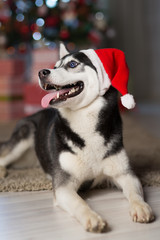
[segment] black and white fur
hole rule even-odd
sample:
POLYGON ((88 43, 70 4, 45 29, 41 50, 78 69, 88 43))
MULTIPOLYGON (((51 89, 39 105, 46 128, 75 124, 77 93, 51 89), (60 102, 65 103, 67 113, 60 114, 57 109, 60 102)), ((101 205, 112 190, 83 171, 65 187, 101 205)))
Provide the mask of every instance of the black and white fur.
POLYGON ((52 176, 54 198, 54 202, 60 207, 76 218, 88 232, 103 232, 107 230, 107 223, 95 212, 86 203, 77 193, 79 189, 86 184, 92 188, 108 179, 121 189, 129 202, 130 214, 134 222, 148 223, 154 219, 152 211, 149 205, 144 201, 142 188, 140 182, 131 170, 126 152, 123 146, 122 129, 122 124, 117 102, 117 90, 112 87, 106 92, 104 96, 99 96, 99 83, 95 66, 84 53, 80 52, 70 54, 66 49, 62 43, 60 46, 60 59, 56 64, 54 69, 45 70, 41 70, 39 74, 41 87, 44 89, 47 83, 63 86, 70 84, 74 84, 78 81, 82 81, 84 85, 81 93, 75 96, 68 98, 63 101, 51 102, 50 107, 24 119, 19 122, 10 139, 10 140, 0 145, 0 166, 7 166, 12 163, 28 149, 34 147, 41 165, 46 173, 52 176), (78 64, 75 68, 70 68, 68 63, 75 60, 78 64))

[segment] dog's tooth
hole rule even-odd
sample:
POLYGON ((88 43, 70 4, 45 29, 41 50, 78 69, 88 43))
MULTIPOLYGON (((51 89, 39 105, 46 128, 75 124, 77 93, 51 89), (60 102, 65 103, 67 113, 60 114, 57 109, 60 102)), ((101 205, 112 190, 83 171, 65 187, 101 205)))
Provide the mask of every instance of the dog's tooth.
POLYGON ((57 98, 59 98, 59 91, 57 94, 57 98))
POLYGON ((44 89, 47 90, 47 85, 49 84, 45 83, 44 85, 44 89))
POLYGON ((54 86, 57 92, 59 90, 59 86, 55 85, 54 86))

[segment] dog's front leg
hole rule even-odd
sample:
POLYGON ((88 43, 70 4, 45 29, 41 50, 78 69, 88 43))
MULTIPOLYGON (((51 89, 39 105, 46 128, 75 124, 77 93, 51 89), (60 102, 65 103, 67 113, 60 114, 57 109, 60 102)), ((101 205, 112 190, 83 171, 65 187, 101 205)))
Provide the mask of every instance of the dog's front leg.
POLYGON ((151 207, 144 201, 143 194, 143 190, 140 182, 137 177, 133 174, 129 167, 128 158, 125 152, 125 150, 120 151, 122 152, 116 154, 116 155, 111 156, 108 160, 104 171, 106 175, 110 176, 118 186, 122 189, 124 194, 128 200, 129 201, 130 209, 130 214, 134 222, 146 223, 150 222, 154 220, 154 216, 151 207))
POLYGON ((87 231, 92 232, 98 232, 96 233, 105 232, 107 229, 107 225, 105 221, 96 213, 90 209, 90 208, 87 204, 77 193, 71 186, 71 183, 70 185, 64 186, 59 187, 55 192, 55 197, 56 205, 57 205, 69 213, 70 215, 75 217, 83 226, 87 231))
POLYGON ((116 181, 118 185, 122 188, 124 194, 128 200, 130 205, 130 214, 134 222, 146 223, 150 222, 154 220, 154 216, 151 208, 144 200, 143 196, 143 192, 142 187, 138 179, 134 174, 130 173, 125 174, 125 173, 116 178, 116 181))

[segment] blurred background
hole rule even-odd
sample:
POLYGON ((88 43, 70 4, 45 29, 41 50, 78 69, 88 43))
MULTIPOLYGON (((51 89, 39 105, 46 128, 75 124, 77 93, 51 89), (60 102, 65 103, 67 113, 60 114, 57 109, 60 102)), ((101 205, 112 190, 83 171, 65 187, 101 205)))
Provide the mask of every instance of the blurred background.
POLYGON ((126 0, 0 0, 0 122, 10 121, 35 112, 40 109, 40 100, 44 93, 38 86, 38 71, 43 68, 52 68, 58 57, 58 47, 59 41, 63 41, 70 51, 87 48, 103 48, 112 47, 124 50, 130 70, 129 92, 134 95, 137 103, 136 107, 132 114, 158 137, 160 137, 160 66, 160 32, 159 28, 160 24, 160 0, 136 0, 132 1, 126 0))

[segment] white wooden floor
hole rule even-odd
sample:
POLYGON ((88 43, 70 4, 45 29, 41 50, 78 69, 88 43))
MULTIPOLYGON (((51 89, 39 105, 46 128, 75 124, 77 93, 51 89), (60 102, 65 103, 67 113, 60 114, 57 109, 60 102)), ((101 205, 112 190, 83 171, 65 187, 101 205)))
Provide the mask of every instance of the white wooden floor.
POLYGON ((155 188, 145 188, 145 194, 147 199, 156 214, 156 220, 154 223, 146 224, 133 223, 128 213, 128 204, 122 193, 117 190, 97 190, 89 192, 85 197, 90 206, 107 220, 111 229, 109 233, 98 234, 88 233, 84 231, 77 221, 61 210, 61 209, 53 207, 52 198, 52 192, 33 192, 11 193, 0 193, 0 240, 68 240, 99 240, 103 239, 122 240, 160 240, 160 188, 153 187, 155 188))

